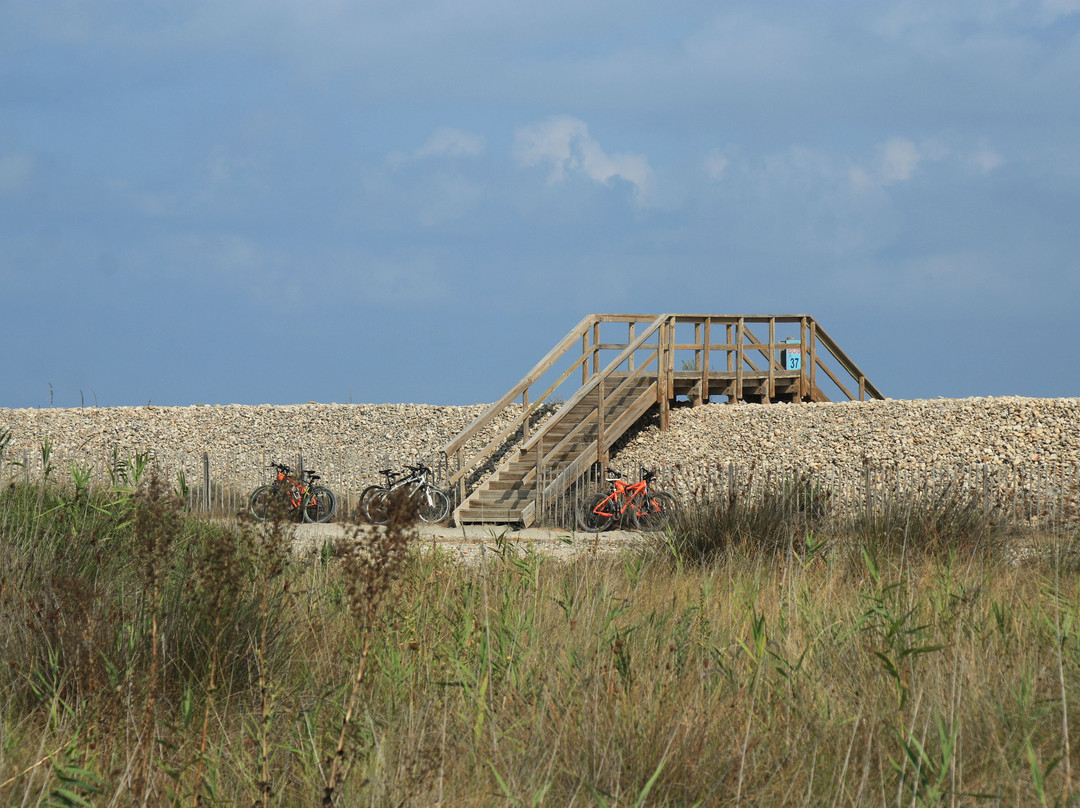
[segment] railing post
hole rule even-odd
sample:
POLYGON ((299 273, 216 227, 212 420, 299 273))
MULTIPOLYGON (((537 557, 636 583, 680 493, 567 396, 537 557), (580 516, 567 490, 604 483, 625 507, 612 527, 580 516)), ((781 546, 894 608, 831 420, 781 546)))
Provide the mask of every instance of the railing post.
POLYGON ((541 474, 542 465, 544 436, 541 434, 540 438, 537 445, 537 451, 535 467, 534 496, 534 521, 539 521, 542 510, 542 503, 541 499, 542 495, 543 485, 541 474))
POLYGON ((588 363, 587 359, 588 351, 588 345, 589 333, 587 328, 582 336, 582 355, 581 372, 582 376, 581 381, 582 387, 588 382, 588 363))
POLYGON ((597 434, 597 462, 602 465, 606 465, 607 459, 604 445, 605 441, 605 379, 601 378, 598 383, 597 390, 598 411, 597 418, 598 431, 597 434))
POLYGON ((530 436, 530 428, 528 411, 529 407, 529 389, 527 386, 523 392, 523 399, 522 410, 524 419, 523 422, 523 441, 527 441, 530 436))
MULTIPOLYGON (((465 502, 466 494, 466 488, 465 475, 462 475, 458 481, 459 494, 458 501, 459 505, 465 502)), ((463 447, 458 449, 456 453, 457 463, 457 472, 461 473, 463 465, 463 447)))
POLYGON ((732 401, 737 404, 743 397, 744 343, 744 318, 739 317, 736 327, 736 354, 735 358, 736 364, 735 374, 736 374, 734 394, 732 401))
POLYGON ((809 326, 810 330, 810 344, 809 348, 810 370, 809 368, 811 391, 812 395, 817 388, 816 381, 816 345, 817 341, 816 334, 816 321, 810 320, 809 326))
POLYGON ((596 375, 599 370, 599 351, 598 347, 599 343, 599 336, 600 324, 598 320, 593 326, 592 339, 592 375, 596 375))
POLYGON ((704 325, 704 351, 702 367, 701 388, 701 399, 702 403, 708 403, 710 393, 709 389, 710 355, 711 331, 711 318, 706 317, 704 325))
POLYGON ((667 342, 668 356, 669 360, 667 364, 668 382, 668 399, 674 398, 674 363, 675 359, 674 352, 676 317, 671 317, 668 323, 668 337, 667 342))
POLYGON ((769 322, 769 332, 768 339, 769 343, 768 356, 768 382, 766 399, 766 403, 770 402, 775 395, 775 374, 774 370, 775 366, 775 317, 770 317, 769 322))
POLYGON ((674 324, 669 321, 660 326, 658 333, 658 346, 657 351, 658 371, 658 394, 660 398, 660 430, 665 431, 669 428, 670 414, 670 399, 671 375, 674 370, 668 366, 673 364, 673 353, 671 349, 671 329, 674 324))
MULTIPOLYGON (((636 322, 632 320, 629 323, 627 345, 633 343, 635 336, 635 332, 636 322)), ((632 373, 635 369, 635 354, 632 352, 628 358, 628 371, 632 373)))
POLYGON ((807 367, 813 363, 811 346, 807 344, 807 326, 806 317, 800 319, 800 348, 802 355, 800 365, 799 394, 801 400, 812 396, 812 392, 809 387, 808 382, 807 367))
POLYGON ((702 351, 701 350, 701 335, 702 323, 698 322, 694 322, 694 341, 695 345, 694 356, 694 370, 700 370, 701 366, 702 351))

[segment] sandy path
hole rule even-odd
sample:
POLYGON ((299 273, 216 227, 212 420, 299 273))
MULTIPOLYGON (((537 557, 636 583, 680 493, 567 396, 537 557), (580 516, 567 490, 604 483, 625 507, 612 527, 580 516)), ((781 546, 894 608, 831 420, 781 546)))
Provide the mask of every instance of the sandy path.
MULTIPOLYGON (((420 524, 418 530, 422 544, 433 546, 459 557, 465 563, 477 563, 488 553, 496 553, 511 545, 519 554, 531 547, 542 554, 556 558, 568 559, 589 552, 609 554, 653 540, 649 535, 627 531, 611 531, 594 534, 544 528, 529 528, 517 529, 495 525, 471 525, 455 528, 439 525, 420 524)), ((317 551, 325 541, 353 536, 362 539, 373 527, 331 523, 327 524, 303 524, 292 527, 294 544, 298 553, 305 554, 317 551)))

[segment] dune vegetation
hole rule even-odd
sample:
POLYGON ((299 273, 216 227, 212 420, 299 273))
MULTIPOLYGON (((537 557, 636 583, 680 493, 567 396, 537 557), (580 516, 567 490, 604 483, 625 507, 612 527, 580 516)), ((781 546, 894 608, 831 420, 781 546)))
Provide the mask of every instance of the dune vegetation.
POLYGON ((16 482, 0 493, 0 799, 3 805, 354 805, 405 806, 1067 805, 1080 795, 1080 584, 1076 535, 1008 536, 952 503, 925 503, 901 525, 869 524, 845 536, 820 536, 811 524, 759 506, 701 502, 649 547, 620 555, 555 561, 494 534, 481 564, 461 565, 420 542, 400 514, 386 529, 362 529, 308 557, 295 556, 286 523, 212 522, 183 513, 169 488, 132 466, 108 489, 16 482), (1007 549, 1021 539, 1037 550, 1019 562, 1007 549))

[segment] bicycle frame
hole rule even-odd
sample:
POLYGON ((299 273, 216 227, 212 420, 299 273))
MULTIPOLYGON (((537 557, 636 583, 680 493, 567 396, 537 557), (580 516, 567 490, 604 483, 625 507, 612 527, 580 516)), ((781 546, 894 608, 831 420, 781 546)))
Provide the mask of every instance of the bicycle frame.
POLYGON ((305 522, 325 522, 332 517, 336 509, 336 498, 331 490, 315 483, 321 478, 314 471, 306 470, 302 472, 303 479, 298 479, 290 475, 290 468, 285 464, 271 463, 270 467, 277 471, 270 483, 258 487, 249 497, 248 508, 253 516, 260 521, 275 518, 274 511, 286 510, 291 515, 300 515, 305 522))
POLYGON ((309 485, 290 477, 282 468, 278 467, 276 482, 277 487, 282 493, 283 497, 287 497, 291 505, 295 509, 299 509, 304 502, 309 490, 309 485))
POLYGON ((416 511, 416 515, 423 521, 431 522, 443 520, 449 512, 449 498, 445 492, 431 485, 428 480, 431 469, 422 463, 417 465, 406 465, 407 472, 396 474, 388 469, 381 472, 386 478, 387 484, 383 486, 374 486, 370 489, 371 493, 364 504, 364 515, 372 524, 385 524, 389 516, 391 500, 395 498, 407 500, 416 511))
POLYGON ((609 482, 613 484, 613 490, 593 508, 593 512, 600 516, 622 518, 630 507, 634 507, 633 515, 640 516, 647 514, 647 499, 648 479, 643 479, 637 483, 629 484, 618 478, 609 478, 609 482))
POLYGON ((392 472, 384 471, 383 474, 387 476, 387 490, 392 493, 406 487, 410 488, 408 495, 412 497, 427 485, 427 474, 429 470, 426 466, 406 466, 413 472, 405 476, 395 475, 393 480, 391 476, 392 472))

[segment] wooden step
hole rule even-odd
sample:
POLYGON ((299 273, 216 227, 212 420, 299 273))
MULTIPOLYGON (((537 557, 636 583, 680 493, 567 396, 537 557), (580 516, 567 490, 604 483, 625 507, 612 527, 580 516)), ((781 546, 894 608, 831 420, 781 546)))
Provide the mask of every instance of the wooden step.
MULTIPOLYGON (((595 398, 591 401, 586 399, 570 410, 559 413, 556 421, 546 423, 541 439, 527 451, 516 453, 505 459, 486 481, 479 486, 455 512, 455 519, 461 523, 473 522, 520 521, 526 512, 530 513, 535 506, 537 459, 540 449, 544 451, 544 476, 546 489, 554 484, 561 488, 571 469, 581 467, 585 451, 595 453, 600 418, 595 414, 595 398)), ((606 396, 603 417, 606 435, 606 443, 616 439, 654 403, 655 383, 648 379, 637 380, 614 392, 621 380, 612 379, 606 396)))
POLYGON ((475 493, 470 501, 484 502, 488 503, 499 502, 509 503, 528 499, 533 496, 533 492, 530 490, 519 489, 515 490, 495 490, 484 488, 475 493))
POLYGON ((521 514, 520 510, 500 509, 465 509, 458 512, 457 521, 462 524, 477 523, 515 523, 521 520, 521 514))

